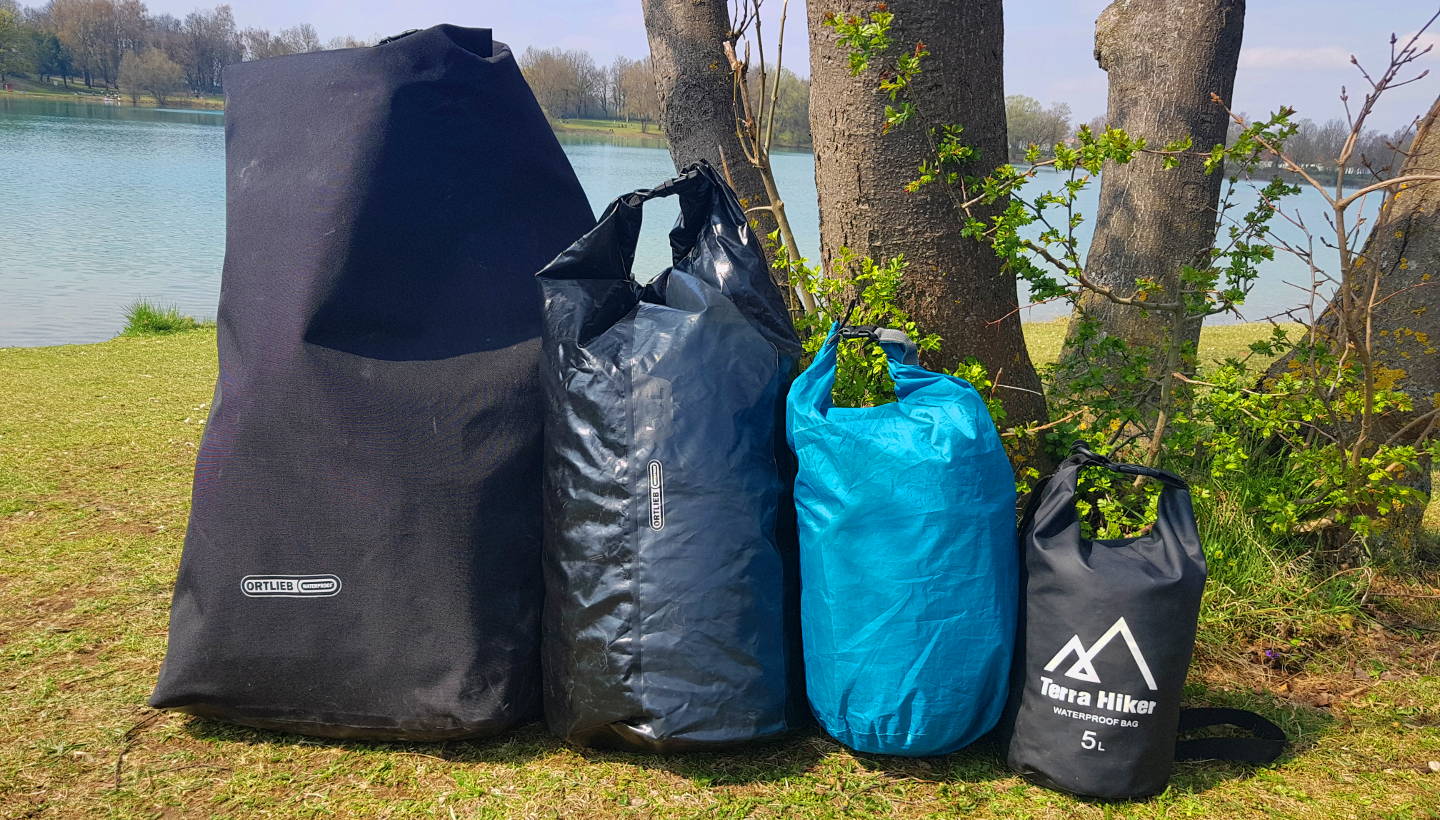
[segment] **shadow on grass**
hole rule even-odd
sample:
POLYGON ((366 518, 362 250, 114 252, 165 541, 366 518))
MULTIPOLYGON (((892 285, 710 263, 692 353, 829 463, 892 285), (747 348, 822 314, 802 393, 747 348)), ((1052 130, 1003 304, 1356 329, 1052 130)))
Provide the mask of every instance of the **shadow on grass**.
POLYGON ((779 740, 757 742, 726 751, 661 754, 591 749, 571 746, 549 734, 541 723, 533 723, 495 737, 474 740, 425 742, 373 741, 311 737, 235 725, 208 718, 189 718, 184 731, 201 741, 340 748, 360 754, 406 753, 423 755, 449 762, 506 765, 522 765, 561 754, 573 754, 593 764, 618 764, 668 771, 704 786, 741 785, 776 781, 801 776, 838 745, 811 732, 798 732, 779 740))
POLYGON ((781 739, 756 742, 724 751, 701 751, 665 754, 573 748, 574 752, 591 763, 615 763, 665 771, 687 779, 699 786, 736 786, 780 781, 803 776, 818 764, 828 752, 826 741, 811 730, 794 732, 781 739))
POLYGON ((190 717, 183 728, 192 738, 205 741, 256 744, 272 744, 280 746, 337 748, 361 754, 381 754, 390 753, 419 754, 451 762, 464 762, 506 764, 523 764, 552 755, 564 748, 563 743, 546 734, 540 724, 531 724, 494 737, 471 740, 429 741, 382 741, 339 738, 313 737, 274 730, 241 726, 206 717, 190 717))
POLYGON ((940 757, 906 757, 872 754, 854 753, 855 758, 864 768, 885 773, 893 777, 937 783, 981 783, 1010 777, 1013 773, 1005 766, 1003 745, 992 733, 957 752, 940 757))
MULTIPOLYGON (((1005 763, 1005 750, 1002 738, 993 733, 962 750, 944 757, 912 758, 856 754, 856 759, 867 768, 897 777, 937 783, 954 782, 980 783, 1015 776, 1005 763)), ((1256 712, 1276 723, 1284 730, 1290 742, 1287 750, 1273 765, 1282 765, 1312 747, 1334 727, 1335 719, 1323 710, 1296 704, 1270 694, 1193 686, 1186 690, 1186 705, 1246 709, 1256 712)), ((1248 779, 1262 767, 1217 761, 1184 761, 1176 763, 1167 794, 1199 794, 1229 780, 1248 779)), ((1225 727, 1186 734, 1186 738, 1237 734, 1236 730, 1225 727)), ((1101 805, 1111 801, 1076 798, 1083 802, 1101 805)))
MULTIPOLYGON (((842 746, 814 728, 797 732, 781 740, 760 742, 725 751, 660 754, 593 749, 570 746, 549 734, 539 722, 492 738, 468 741, 420 742, 382 742, 313 738, 237 726, 203 718, 189 719, 186 732, 199 740, 343 748, 360 754, 415 753, 454 763, 521 765, 568 753, 593 764, 617 764, 670 772, 702 786, 733 786, 781 781, 809 774, 825 757, 844 751, 842 746)), ((1011 777, 1000 740, 992 734, 959 752, 942 757, 912 758, 853 753, 854 760, 862 767, 897 778, 936 783, 982 783, 1011 777)), ((1334 719, 1322 710, 1298 705, 1269 694, 1191 686, 1186 692, 1189 705, 1220 706, 1253 710, 1282 726, 1292 744, 1277 766, 1308 750, 1333 727, 1334 719)), ((1197 794, 1229 780, 1248 778, 1256 767, 1211 761, 1177 763, 1168 794, 1197 794)), ((1225 734, 1222 730, 1206 730, 1213 734, 1225 734)))
MULTIPOLYGON (((1186 706, 1226 707, 1253 711, 1267 718, 1284 730, 1289 742, 1287 750, 1271 766, 1283 765, 1315 746, 1320 739, 1335 728, 1335 719, 1325 710, 1294 703, 1267 692, 1212 688, 1193 685, 1186 688, 1186 706)), ((1177 761, 1171 780, 1169 793, 1196 794, 1206 791, 1226 781, 1249 778, 1265 767, 1217 761, 1177 761)), ((1227 727, 1188 734, 1184 737, 1223 736, 1237 734, 1227 727)))

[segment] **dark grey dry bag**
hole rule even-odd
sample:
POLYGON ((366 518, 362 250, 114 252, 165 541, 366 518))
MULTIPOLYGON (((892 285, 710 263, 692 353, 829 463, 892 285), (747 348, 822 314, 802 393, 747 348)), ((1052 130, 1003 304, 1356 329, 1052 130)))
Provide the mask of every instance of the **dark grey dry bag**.
POLYGON ((538 274, 545 299, 542 380, 545 389, 546 461, 544 667, 546 719, 553 731, 573 743, 664 751, 712 748, 775 735, 789 728, 796 645, 795 547, 782 435, 783 401, 800 349, 780 294, 733 192, 703 162, 652 190, 640 190, 614 201, 593 230, 538 274), (674 265, 645 285, 630 273, 646 200, 677 195, 682 213, 670 235, 674 265))
POLYGON ((328 736, 435 739, 492 733, 539 717, 541 403, 537 378, 541 302, 532 274, 594 223, 583 191, 507 47, 491 41, 489 30, 439 26, 366 47, 246 62, 226 69, 227 245, 218 317, 219 379, 196 465, 190 521, 172 608, 168 652, 151 704, 251 725, 328 736))
POLYGON ((1079 795, 1107 799, 1138 799, 1165 790, 1175 759, 1220 759, 1257 763, 1270 763, 1285 749, 1285 736, 1277 726, 1255 713, 1231 709, 1181 709, 1181 695, 1193 649, 1206 566, 1186 483, 1173 473, 1137 465, 1114 463, 1078 443, 1069 458, 1035 489, 1021 525, 1022 565, 1021 647, 1017 659, 1007 762, 1013 769, 1040 785, 1079 795), (1075 505, 1078 473, 1088 467, 1153 478, 1163 482, 1154 528, 1138 538, 1094 540, 1083 537, 1075 505), (1179 731, 1225 724, 1252 731, 1255 737, 1215 737, 1176 742, 1179 731))

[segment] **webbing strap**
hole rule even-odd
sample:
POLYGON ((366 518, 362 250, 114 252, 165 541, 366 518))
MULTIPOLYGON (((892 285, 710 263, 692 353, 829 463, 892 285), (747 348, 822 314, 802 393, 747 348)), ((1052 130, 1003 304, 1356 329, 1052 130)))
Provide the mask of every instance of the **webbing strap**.
POLYGON ((1277 759, 1288 748, 1288 739, 1281 728, 1267 719, 1251 711, 1228 708, 1190 708, 1181 711, 1179 729, 1182 733, 1208 727, 1225 725, 1238 727, 1252 733, 1252 737, 1209 737, 1178 741, 1176 748, 1176 760, 1216 760, 1266 765, 1277 759))

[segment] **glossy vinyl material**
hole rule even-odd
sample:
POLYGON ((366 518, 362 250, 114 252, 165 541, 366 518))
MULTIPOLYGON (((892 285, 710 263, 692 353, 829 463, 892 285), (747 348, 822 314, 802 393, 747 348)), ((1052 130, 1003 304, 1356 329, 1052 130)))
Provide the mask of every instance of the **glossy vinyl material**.
POLYGON ((1117 464, 1080 448, 1035 490, 1021 527, 1025 572, 1021 650, 1017 658, 1014 726, 1008 742, 1008 765, 1036 783, 1075 794, 1108 799, 1139 798, 1164 791, 1175 759, 1182 691, 1192 653, 1206 567, 1186 484, 1173 474, 1137 465, 1117 464), (1154 527, 1142 537, 1116 540, 1091 540, 1082 536, 1075 504, 1078 471, 1086 468, 1149 476, 1164 482, 1154 527))
POLYGON ((800 351, 783 302, 734 195, 708 165, 701 164, 653 190, 640 190, 612 202, 596 227, 539 274, 545 305, 542 376, 546 399, 546 482, 544 671, 546 719, 553 732, 577 744, 665 751, 712 748, 779 734, 790 726, 789 696, 794 668, 794 547, 786 525, 789 487, 780 434, 781 404, 800 351), (645 200, 678 195, 682 214, 670 235, 675 265, 644 286, 630 274, 645 200))
POLYGON ((538 373, 541 304, 533 273, 595 223, 583 190, 507 46, 491 41, 490 31, 441 25, 376 45, 247 62, 226 69, 227 246, 218 314, 219 378, 196 464, 191 515, 171 613, 168 650, 151 705, 313 735, 395 739, 439 739, 489 735, 540 717, 541 406, 538 373))
POLYGON ((918 367, 910 341, 897 331, 878 332, 895 385, 896 402, 865 408, 839 408, 832 403, 839 329, 835 328, 812 365, 797 378, 788 398, 788 435, 799 462, 795 488, 802 568, 802 629, 808 696, 815 715, 830 735, 858 751, 898 755, 939 755, 961 748, 992 728, 1003 709, 1015 629, 1018 586, 1014 486, 1011 468, 983 399, 968 382, 918 367))

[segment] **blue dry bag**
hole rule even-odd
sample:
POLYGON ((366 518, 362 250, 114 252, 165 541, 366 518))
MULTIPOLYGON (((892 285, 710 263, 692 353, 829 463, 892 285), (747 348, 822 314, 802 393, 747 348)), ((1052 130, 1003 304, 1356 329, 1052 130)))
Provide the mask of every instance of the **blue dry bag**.
POLYGON ((796 379, 787 400, 787 434, 799 461, 795 488, 801 552, 802 630, 809 701, 818 720, 837 740, 859 751, 912 756, 945 754, 968 744, 995 726, 1006 699, 1018 608, 1018 560, 1013 473, 983 399, 967 381, 920 368, 910 339, 896 330, 835 326, 813 364, 796 379), (897 401, 873 407, 835 407, 832 398, 841 336, 873 338, 885 349, 897 401))

